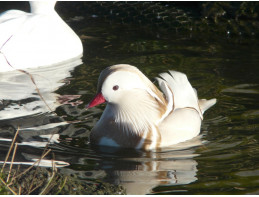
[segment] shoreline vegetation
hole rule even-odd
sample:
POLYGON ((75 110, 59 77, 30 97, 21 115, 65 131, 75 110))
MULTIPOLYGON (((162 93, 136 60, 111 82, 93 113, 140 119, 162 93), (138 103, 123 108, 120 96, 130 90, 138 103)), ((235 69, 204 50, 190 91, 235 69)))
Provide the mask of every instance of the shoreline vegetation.
POLYGON ((42 153, 42 156, 28 167, 27 168, 22 164, 14 166, 15 162, 14 162, 18 144, 16 143, 16 139, 19 132, 19 127, 15 134, 4 162, 1 169, 0 178, 0 195, 31 195, 59 195, 57 194, 66 195, 68 194, 73 195, 90 195, 94 194, 98 195, 121 194, 126 194, 125 190, 122 186, 118 186, 103 182, 99 181, 92 182, 88 180, 81 180, 75 176, 70 176, 59 173, 59 169, 57 168, 56 163, 54 159, 50 160, 52 161, 51 167, 40 167, 39 164, 45 159, 43 158, 52 152, 52 158, 56 157, 55 156, 51 149, 49 149, 47 144, 42 153))

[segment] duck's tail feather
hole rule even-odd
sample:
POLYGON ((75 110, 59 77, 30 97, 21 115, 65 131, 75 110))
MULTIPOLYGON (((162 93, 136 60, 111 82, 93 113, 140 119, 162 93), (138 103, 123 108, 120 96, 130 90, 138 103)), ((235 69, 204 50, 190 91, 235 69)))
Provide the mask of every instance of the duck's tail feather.
POLYGON ((217 100, 214 98, 209 100, 205 99, 200 99, 199 101, 199 105, 202 112, 202 114, 208 109, 214 105, 216 104, 217 100))
MULTIPOLYGON (((186 75, 183 73, 171 70, 169 73, 161 73, 160 76, 161 77, 163 81, 165 81, 167 85, 170 89, 172 93, 173 101, 173 109, 182 108, 193 108, 198 111, 202 120, 203 118, 202 112, 201 110, 198 103, 198 99, 197 94, 189 82, 186 75)), ((161 80, 160 79, 159 84, 161 84, 161 80)))

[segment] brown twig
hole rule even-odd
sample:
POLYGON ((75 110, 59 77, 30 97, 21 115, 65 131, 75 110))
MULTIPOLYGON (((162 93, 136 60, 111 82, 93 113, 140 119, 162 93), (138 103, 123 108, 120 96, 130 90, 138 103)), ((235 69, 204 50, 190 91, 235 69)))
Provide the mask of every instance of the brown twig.
POLYGON ((38 160, 33 163, 35 164, 33 164, 28 168, 24 171, 20 173, 20 174, 15 177, 13 178, 15 178, 19 177, 27 172, 32 168, 38 163, 42 160, 40 159, 42 159, 52 150, 50 149, 38 160))
POLYGON ((35 86, 35 88, 37 92, 41 99, 47 107, 49 110, 51 112, 55 114, 56 114, 50 107, 47 103, 46 100, 45 100, 40 92, 40 91, 32 75, 26 71, 21 69, 16 69, 19 71, 29 76, 32 82, 35 86))
MULTIPOLYGON (((44 148, 43 155, 46 150, 47 150, 48 146, 54 134, 53 132, 50 138, 49 138, 48 143, 46 144, 45 148, 44 148)), ((35 172, 32 180, 32 183, 36 176, 36 175, 38 168, 36 168, 36 171, 35 172)), ((30 186, 29 191, 29 193, 32 187, 32 185, 30 186)), ((42 157, 39 160, 41 160, 42 159, 42 157)), ((37 167, 39 167, 37 166, 37 167)))
MULTIPOLYGON (((11 64, 8 60, 4 53, 0 51, 0 53, 2 53, 8 65, 14 69, 25 74, 29 76, 32 82, 35 86, 35 88, 38 94, 47 107, 50 111, 51 112, 55 114, 56 114, 50 107, 45 100, 41 94, 35 81, 32 75, 26 71, 21 69, 17 69, 11 65, 11 64)), ((7 42, 11 37, 6 41, 7 42)))
POLYGON ((30 194, 38 188, 42 186, 43 184, 43 182, 41 183, 33 188, 34 189, 30 189, 30 190, 27 194, 29 195, 30 194))
POLYGON ((13 36, 12 34, 3 44, 0 49, 1 54, 2 52, 1 51, 2 49, 5 45, 13 36))
POLYGON ((1 174, 3 172, 4 168, 9 157, 10 153, 12 149, 17 136, 19 131, 19 125, 18 128, 14 137, 12 141, 12 143, 7 154, 3 165, 1 170, 1 174))

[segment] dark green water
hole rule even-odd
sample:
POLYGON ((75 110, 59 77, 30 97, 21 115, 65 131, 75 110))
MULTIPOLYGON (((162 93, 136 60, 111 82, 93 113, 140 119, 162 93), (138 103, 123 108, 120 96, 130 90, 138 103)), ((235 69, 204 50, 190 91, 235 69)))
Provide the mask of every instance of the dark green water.
MULTIPOLYGON (((55 111, 57 115, 52 115, 48 112, 23 115, 13 118, 12 113, 8 119, 1 120, 0 124, 1 138, 11 139, 18 125, 22 128, 18 139, 21 144, 23 140, 30 141, 44 141, 39 135, 55 133, 59 135, 59 143, 51 144, 57 160, 69 162, 70 166, 61 168, 60 172, 69 175, 74 174, 80 179, 94 182, 100 180, 111 183, 124 185, 129 193, 144 194, 259 194, 259 85, 259 49, 257 40, 209 35, 193 35, 189 33, 182 34, 150 27, 114 24, 102 22, 93 18, 93 21, 73 23, 71 25, 83 40, 84 50, 83 63, 71 71, 71 75, 64 80, 65 84, 54 92, 59 95, 79 95, 58 106, 55 111), (102 113, 104 105, 87 111, 83 108, 94 96, 99 74, 105 67, 120 63, 125 63, 135 65, 152 80, 160 73, 172 69, 186 73, 191 83, 197 90, 200 98, 217 98, 217 104, 205 113, 200 139, 193 140, 185 148, 167 148, 154 152, 150 152, 130 150, 110 150, 106 148, 92 147, 88 144, 88 137, 91 129, 102 113), (52 124, 66 121, 74 122, 64 125, 54 125, 52 124)), ((17 160, 27 161, 40 155, 43 149, 30 146, 18 146, 17 160)), ((35 97, 31 96, 17 101, 10 99, 3 99, 1 111, 17 104, 21 105, 32 102, 35 97)), ((3 160, 9 144, 4 141, 0 143, 3 151, 0 152, 1 160, 3 160)))

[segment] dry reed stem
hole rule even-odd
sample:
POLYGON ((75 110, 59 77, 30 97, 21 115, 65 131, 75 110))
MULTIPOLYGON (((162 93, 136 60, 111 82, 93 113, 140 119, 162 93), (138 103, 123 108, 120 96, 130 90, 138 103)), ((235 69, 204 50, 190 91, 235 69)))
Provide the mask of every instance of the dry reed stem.
POLYGON ((53 189, 49 186, 51 186, 51 184, 53 181, 55 177, 56 173, 53 173, 50 179, 45 187, 39 195, 45 195, 50 191, 48 190, 53 189))
POLYGON ((43 185, 43 181, 42 183, 36 186, 27 193, 27 195, 29 195, 34 191, 43 185))
POLYGON ((11 180, 8 184, 8 186, 11 186, 12 185, 16 175, 16 173, 17 175, 20 169, 20 165, 18 165, 16 170, 11 178, 11 180))
POLYGON ((50 111, 51 112, 55 114, 56 115, 57 115, 50 107, 47 103, 46 100, 45 100, 40 92, 40 90, 39 90, 37 85, 32 75, 26 71, 21 69, 15 69, 17 70, 23 73, 24 73, 29 76, 32 82, 35 86, 35 88, 37 92, 41 99, 50 111))
POLYGON ((53 180, 56 173, 56 166, 54 160, 52 160, 52 175, 49 181, 45 187, 40 194, 41 195, 46 195, 46 193, 47 193, 49 188, 48 188, 53 180))
POLYGON ((57 172, 57 168, 55 162, 55 155, 52 151, 52 159, 53 157, 52 162, 52 172, 55 171, 53 172, 57 172))
MULTIPOLYGON (((48 141, 48 142, 45 147, 43 153, 46 151, 50 142, 50 141, 52 138, 54 134, 55 133, 53 133, 48 141)), ((38 169, 38 165, 37 167, 34 174, 32 181, 33 182, 36 176, 37 171, 38 169)), ((29 189, 29 194, 32 187, 32 183, 29 189)), ((41 156, 40 160, 40 162, 42 158, 41 156)))
POLYGON ((4 180, 0 177, 0 180, 5 186, 6 187, 15 195, 17 195, 17 193, 8 186, 4 180))
POLYGON ((1 174, 3 172, 4 168, 9 157, 10 153, 12 149, 17 136, 20 128, 19 129, 19 125, 18 128, 12 141, 12 143, 7 154, 3 165, 1 170, 1 174))
MULTIPOLYGON (((32 182, 34 182, 37 172, 39 165, 38 165, 34 173, 33 177, 32 182)), ((33 185, 31 183, 28 194, 32 192, 31 191, 33 185)), ((42 158, 41 156, 40 160, 40 162, 42 158)), ((46 146, 47 148, 48 143, 46 146)), ((50 150, 50 149, 49 148, 49 150, 50 150)), ((32 189, 32 191, 33 191, 33 190, 32 189)))
POLYGON ((13 163, 17 149, 17 145, 19 144, 15 143, 15 147, 14 148, 11 162, 9 171, 7 179, 6 183, 7 182, 9 182, 10 177, 13 164, 13 163))
POLYGON ((57 195, 61 192, 65 185, 67 180, 67 178, 66 176, 62 185, 59 190, 55 195, 57 195))
MULTIPOLYGON (((23 172, 14 178, 18 178, 17 177, 22 175, 29 171, 30 169, 38 163, 38 166, 36 167, 38 167, 40 162, 51 150, 50 148, 46 153, 42 152, 44 153, 41 157, 41 158, 36 161, 33 165, 28 168, 23 172)), ((28 195, 36 189, 42 185, 42 184, 39 185, 32 189, 33 184, 31 184, 28 191, 28 195)), ((34 181, 36 176, 37 168, 36 168, 35 172, 33 176, 32 182, 34 181)), ((44 151, 46 150, 45 148, 44 151)))
POLYGON ((21 185, 19 185, 18 194, 19 195, 21 195, 22 190, 21 185))
POLYGON ((50 148, 40 159, 34 162, 31 166, 24 171, 20 173, 20 174, 14 177, 15 178, 16 178, 24 174, 30 170, 32 168, 38 163, 42 160, 41 159, 43 159, 51 150, 50 148))
MULTIPOLYGON (((24 73, 29 76, 32 82, 35 86, 37 92, 40 97, 50 111, 51 112, 55 114, 56 114, 49 106, 41 94, 35 81, 32 75, 26 71, 21 69, 17 69, 11 65, 11 64, 8 60, 4 53, 0 51, 1 55, 2 53, 8 65, 14 69, 20 72, 24 73)), ((12 35, 2 46, 0 50, 1 50, 4 45, 5 45, 7 41, 11 39, 12 35)))
MULTIPOLYGON (((0 51, 0 53, 2 53, 8 65, 14 69, 23 73, 29 76, 32 82, 35 86, 35 88, 37 92, 41 99, 47 107, 49 110, 51 112, 57 115, 50 107, 45 100, 40 92, 40 91, 32 75, 26 71, 21 69, 18 69, 14 68, 8 60, 4 53, 1 50, 6 43, 11 39, 13 35, 1 46, 0 51)), ((44 150, 40 159, 38 160, 31 166, 23 172, 16 176, 14 176, 12 177, 12 181, 16 178, 24 174, 29 171, 29 170, 43 159, 51 150, 52 149, 47 150, 48 145, 54 134, 54 132, 46 145, 46 146, 44 150)), ((19 130, 19 126, 17 130, 7 155, 5 159, 5 161, 1 170, 1 174, 3 171, 5 166, 8 159, 14 143, 16 139, 19 130)), ((9 172, 7 180, 7 182, 9 181, 12 167, 17 147, 17 143, 16 142, 14 153, 13 151, 13 155, 9 172)), ((48 186, 52 181, 54 177, 56 169, 55 163, 52 161, 53 162, 52 166, 54 167, 52 174, 51 180, 50 180, 45 188, 42 193, 44 193, 48 187, 48 186)), ((8 188, 13 194, 16 194, 2 179, 1 180, 8 188)), ((35 178, 35 177, 37 169, 36 170, 34 174, 33 181, 35 178)), ((21 194, 21 187, 19 187, 19 194, 21 194)), ((32 186, 33 185, 31 185, 29 189, 29 194, 32 186)), ((37 187, 32 190, 34 190, 39 187, 37 187)))

